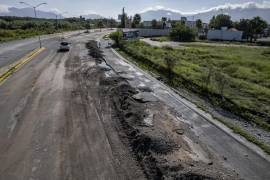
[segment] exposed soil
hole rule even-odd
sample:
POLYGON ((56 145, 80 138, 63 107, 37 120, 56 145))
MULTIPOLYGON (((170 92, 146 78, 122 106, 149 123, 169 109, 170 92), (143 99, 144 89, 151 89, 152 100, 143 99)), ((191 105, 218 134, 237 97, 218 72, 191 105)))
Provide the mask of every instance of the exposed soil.
MULTIPOLYGON (((151 90, 146 88, 136 89, 131 86, 126 79, 120 76, 110 67, 106 65, 106 61, 102 57, 102 53, 97 47, 95 41, 91 41, 86 45, 89 50, 89 55, 95 58, 97 66, 87 67, 85 63, 83 72, 85 79, 94 77, 98 86, 95 86, 100 98, 99 103, 103 104, 100 111, 104 111, 109 107, 111 107, 109 115, 111 122, 107 125, 114 125, 105 129, 115 128, 122 142, 139 164, 147 179, 239 179, 237 174, 233 171, 226 169, 208 150, 192 132, 188 126, 175 119, 176 115, 174 111, 168 108, 162 103, 151 97, 151 90)), ((117 144, 113 154, 119 157, 117 144)), ((120 169, 126 167, 122 165, 120 169)))

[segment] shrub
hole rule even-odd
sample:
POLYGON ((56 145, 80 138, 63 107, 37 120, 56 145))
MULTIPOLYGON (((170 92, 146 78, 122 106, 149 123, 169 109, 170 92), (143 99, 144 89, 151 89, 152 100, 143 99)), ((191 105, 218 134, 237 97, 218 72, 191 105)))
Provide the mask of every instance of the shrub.
POLYGON ((115 45, 118 47, 120 47, 122 39, 123 39, 123 33, 120 31, 116 31, 118 32, 114 32, 109 35, 110 38, 115 41, 115 45))
POLYGON ((205 35, 200 35, 198 38, 201 40, 206 40, 207 38, 207 36, 205 35))
POLYGON ((186 27, 183 25, 179 25, 172 29, 172 30, 170 34, 171 39, 175 41, 194 41, 195 39, 195 34, 192 29, 188 28, 190 27, 186 27))
POLYGON ((13 32, 9 30, 0 30, 0 36, 4 38, 11 37, 15 37, 15 36, 14 32, 13 32))

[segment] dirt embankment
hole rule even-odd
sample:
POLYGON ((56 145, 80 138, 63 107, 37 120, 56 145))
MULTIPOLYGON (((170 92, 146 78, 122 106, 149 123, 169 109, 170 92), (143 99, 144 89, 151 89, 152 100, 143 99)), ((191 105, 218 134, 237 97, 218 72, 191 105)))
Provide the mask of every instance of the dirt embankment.
POLYGON ((130 148, 130 152, 135 158, 141 167, 147 179, 238 179, 237 174, 233 171, 226 169, 207 149, 193 133, 189 130, 189 126, 180 122, 175 118, 176 114, 161 103, 151 94, 151 90, 146 88, 136 89, 131 86, 128 81, 116 73, 112 68, 108 66, 103 58, 102 53, 97 47, 95 41, 90 41, 87 45, 90 55, 96 59, 99 69, 104 75, 99 78, 99 96, 108 97, 109 104, 112 108, 111 114, 115 127, 117 130, 122 142, 130 148))

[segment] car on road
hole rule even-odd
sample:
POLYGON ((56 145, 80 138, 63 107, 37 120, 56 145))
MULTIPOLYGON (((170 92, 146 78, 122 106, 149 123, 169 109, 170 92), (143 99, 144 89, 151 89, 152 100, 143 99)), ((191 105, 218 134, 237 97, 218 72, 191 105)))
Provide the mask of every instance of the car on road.
POLYGON ((70 43, 64 41, 60 43, 60 46, 59 51, 69 51, 70 49, 70 43))

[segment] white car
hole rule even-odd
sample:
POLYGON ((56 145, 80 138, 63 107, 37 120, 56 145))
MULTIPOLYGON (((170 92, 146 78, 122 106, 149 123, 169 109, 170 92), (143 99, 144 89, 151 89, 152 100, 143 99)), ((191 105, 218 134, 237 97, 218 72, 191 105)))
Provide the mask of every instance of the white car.
POLYGON ((62 51, 69 51, 70 49, 70 43, 66 42, 65 43, 64 41, 60 43, 60 47, 59 50, 62 51))

